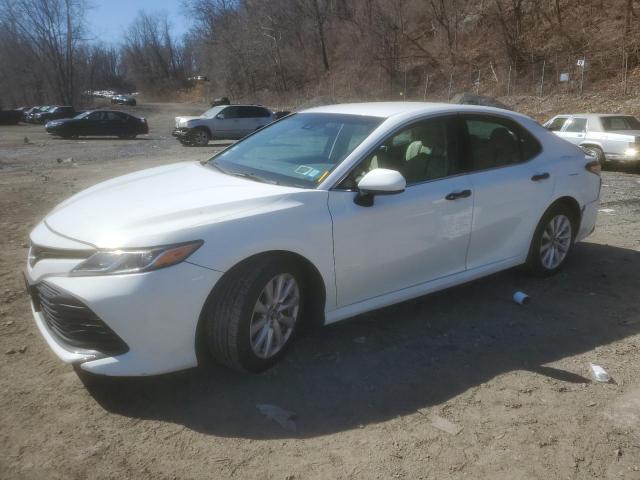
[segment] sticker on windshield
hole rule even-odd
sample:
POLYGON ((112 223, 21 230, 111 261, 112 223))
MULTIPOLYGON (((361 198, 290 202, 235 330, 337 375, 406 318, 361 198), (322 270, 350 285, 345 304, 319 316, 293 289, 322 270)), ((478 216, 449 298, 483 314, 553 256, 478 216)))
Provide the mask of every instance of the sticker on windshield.
POLYGON ((300 165, 295 169, 295 173, 297 173, 305 176, 309 174, 309 172, 313 170, 312 167, 307 166, 303 165, 300 165))
POLYGON ((295 173, 299 174, 306 177, 311 177, 309 178, 314 179, 316 178, 321 174, 321 170, 316 169, 305 165, 301 165, 295 169, 295 173))

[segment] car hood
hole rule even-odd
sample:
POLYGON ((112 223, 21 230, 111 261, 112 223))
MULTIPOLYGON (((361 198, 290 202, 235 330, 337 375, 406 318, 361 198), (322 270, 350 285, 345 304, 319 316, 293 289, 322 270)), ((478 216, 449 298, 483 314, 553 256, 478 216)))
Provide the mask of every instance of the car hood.
POLYGON ((176 128, 184 127, 186 126, 188 121, 193 120, 201 119, 207 117, 197 116, 177 116, 179 117, 175 117, 175 122, 176 128))
POLYGON ((113 179, 96 185, 73 196, 56 207, 44 220, 49 229, 63 236, 101 248, 143 247, 189 240, 194 231, 204 226, 273 205, 292 193, 302 191, 297 188, 267 184, 224 174, 210 167, 198 163, 184 162, 141 171, 113 179))

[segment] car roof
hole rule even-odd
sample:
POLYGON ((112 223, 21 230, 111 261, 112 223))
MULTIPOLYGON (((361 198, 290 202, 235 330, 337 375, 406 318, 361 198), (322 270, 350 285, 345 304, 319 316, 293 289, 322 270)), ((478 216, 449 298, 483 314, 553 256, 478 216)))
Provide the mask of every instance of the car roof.
POLYGON ((425 113, 456 112, 483 113, 498 113, 521 116, 515 112, 497 108, 472 105, 441 103, 417 102, 369 102, 365 103, 351 103, 328 105, 306 109, 299 113, 322 113, 345 114, 389 118, 398 115, 425 113))

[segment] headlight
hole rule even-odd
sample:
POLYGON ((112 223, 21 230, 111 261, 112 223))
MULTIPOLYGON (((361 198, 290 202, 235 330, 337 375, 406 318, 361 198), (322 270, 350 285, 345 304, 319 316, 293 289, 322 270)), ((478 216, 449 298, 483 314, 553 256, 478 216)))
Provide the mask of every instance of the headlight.
POLYGON ((97 252, 74 268, 71 272, 73 276, 122 274, 146 272, 178 264, 186 259, 202 245, 203 241, 199 240, 193 242, 156 247, 135 249, 109 250, 103 250, 97 252))
POLYGON ((625 155, 628 156, 635 156, 638 152, 639 151, 635 148, 629 148, 625 149, 625 155))

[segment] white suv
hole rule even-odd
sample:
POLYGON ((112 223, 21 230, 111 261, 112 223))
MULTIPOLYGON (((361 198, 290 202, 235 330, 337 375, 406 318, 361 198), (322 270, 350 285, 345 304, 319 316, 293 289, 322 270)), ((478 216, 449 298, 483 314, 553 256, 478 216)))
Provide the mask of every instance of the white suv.
POLYGON ((181 116, 175 118, 175 129, 172 134, 184 145, 206 146, 211 139, 239 139, 261 128, 275 120, 275 114, 265 107, 254 105, 224 105, 213 107, 199 116, 181 116))

